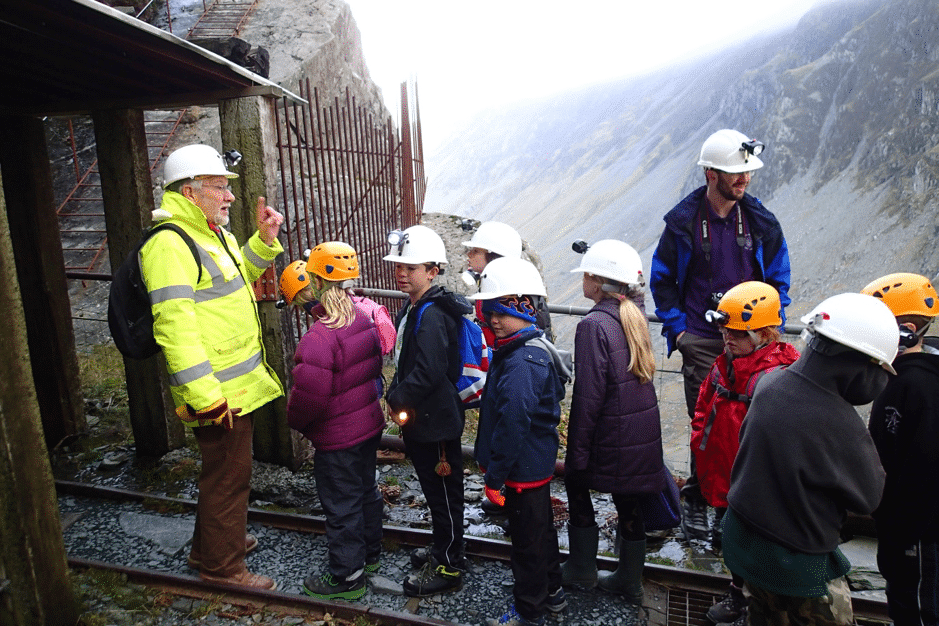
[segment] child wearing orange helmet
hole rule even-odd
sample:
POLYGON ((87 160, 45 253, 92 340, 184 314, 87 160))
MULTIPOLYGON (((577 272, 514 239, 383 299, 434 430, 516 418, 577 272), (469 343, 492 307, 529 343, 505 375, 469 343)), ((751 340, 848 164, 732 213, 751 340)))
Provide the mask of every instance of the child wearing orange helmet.
MULTIPOLYGON (((732 468, 739 446, 739 432, 758 381, 767 372, 790 365, 798 359, 799 353, 790 344, 779 341, 782 322, 780 295, 773 286, 758 281, 747 281, 728 290, 720 300, 716 311, 707 311, 706 319, 720 327, 724 348, 701 385, 692 423, 691 448, 695 458, 701 491, 709 505, 715 508, 715 520, 711 530, 712 548, 721 548, 720 522, 728 507, 727 496, 732 468)), ((746 616, 746 602, 743 592, 743 579, 734 574, 728 594, 706 612, 708 619, 716 624, 731 623, 746 616)))
POLYGON ((292 303, 302 305, 315 320, 300 341, 294 357, 293 384, 287 406, 287 423, 311 441, 315 449, 314 474, 318 495, 325 513, 328 550, 328 570, 320 575, 308 575, 303 582, 304 593, 323 600, 356 600, 366 592, 366 572, 377 571, 381 549, 383 500, 375 479, 377 450, 385 424, 377 379, 381 377, 382 362, 381 343, 376 325, 353 304, 347 283, 360 275, 357 253, 350 245, 340 242, 328 242, 316 246, 309 255, 304 273, 295 262, 281 278, 281 288, 292 303))
POLYGON ((897 273, 882 277, 870 283, 862 292, 882 300, 896 317, 900 333, 899 355, 893 364, 897 374, 873 403, 868 426, 886 475, 882 501, 873 514, 877 527, 877 561, 881 575, 885 578, 888 613, 895 625, 939 623, 939 475, 939 450, 936 445, 939 435, 939 339, 924 336, 939 311, 939 296, 928 278, 913 273, 897 273))

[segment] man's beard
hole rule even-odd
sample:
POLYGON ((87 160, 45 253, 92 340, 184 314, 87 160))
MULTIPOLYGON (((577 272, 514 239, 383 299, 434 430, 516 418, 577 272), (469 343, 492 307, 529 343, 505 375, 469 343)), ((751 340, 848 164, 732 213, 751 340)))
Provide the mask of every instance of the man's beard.
POLYGON ((722 179, 718 181, 717 191, 726 201, 738 201, 742 199, 746 189, 740 191, 738 196, 736 189, 731 185, 722 179))

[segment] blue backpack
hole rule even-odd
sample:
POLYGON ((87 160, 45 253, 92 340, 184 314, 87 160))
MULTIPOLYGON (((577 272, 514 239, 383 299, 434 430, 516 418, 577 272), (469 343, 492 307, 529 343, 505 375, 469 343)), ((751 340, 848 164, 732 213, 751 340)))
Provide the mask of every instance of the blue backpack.
MULTIPOLYGON (((481 396, 485 383, 492 352, 491 348, 487 344, 481 329, 476 323, 465 316, 460 315, 458 320, 459 328, 459 349, 460 359, 463 365, 461 375, 455 383, 459 396, 465 408, 477 408, 480 403, 481 396)), ((428 301, 418 309, 415 327, 415 334, 419 326, 424 310, 433 303, 428 301)))

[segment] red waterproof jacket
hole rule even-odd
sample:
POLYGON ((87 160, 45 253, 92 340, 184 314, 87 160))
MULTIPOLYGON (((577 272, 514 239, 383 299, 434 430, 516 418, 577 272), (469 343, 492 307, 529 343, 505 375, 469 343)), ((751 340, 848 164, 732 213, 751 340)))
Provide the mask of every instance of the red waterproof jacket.
POLYGON ((718 357, 700 388, 692 423, 691 448, 695 457, 696 469, 702 493, 710 506, 728 508, 727 495, 730 483, 731 470, 739 447, 739 432, 757 383, 762 374, 788 365, 798 360, 799 354, 790 344, 776 341, 755 351, 749 355, 735 358, 729 372, 727 354, 723 353, 718 357))

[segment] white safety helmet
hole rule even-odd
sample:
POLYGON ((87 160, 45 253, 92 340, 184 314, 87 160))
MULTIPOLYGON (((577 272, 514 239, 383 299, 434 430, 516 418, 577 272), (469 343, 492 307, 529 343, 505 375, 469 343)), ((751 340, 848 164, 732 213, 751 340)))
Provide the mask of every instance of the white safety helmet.
POLYGON ((844 293, 827 298, 801 319, 806 325, 806 331, 809 335, 817 334, 867 355, 877 360, 881 366, 892 374, 897 374, 891 364, 898 353, 899 331, 895 318, 889 307, 880 300, 870 295, 858 293, 844 293))
POLYGON ((466 297, 472 300, 489 300, 506 296, 515 295, 519 296, 527 295, 547 297, 545 286, 542 278, 536 267, 530 261, 506 257, 502 257, 489 262, 481 274, 480 292, 466 297))
POLYGON ((765 146, 760 142, 751 139, 736 130, 724 129, 716 132, 707 138, 702 147, 698 165, 730 173, 739 173, 751 171, 761 168, 764 164, 758 157, 765 146))
POLYGON ((589 247, 584 254, 579 266, 571 271, 571 273, 583 272, 602 277, 624 285, 637 286, 643 286, 644 282, 641 259, 634 248, 622 241, 610 239, 605 239, 597 242, 589 247))
POLYGON ((228 171, 222 156, 213 147, 203 144, 194 144, 178 148, 168 156, 164 164, 164 188, 175 182, 200 176, 224 176, 229 179, 238 178, 239 174, 228 171))
POLYGON ((462 242, 463 246, 470 248, 480 248, 504 257, 515 258, 521 258, 522 248, 521 238, 517 231, 509 225, 495 221, 488 221, 481 224, 474 233, 470 241, 462 242))
POLYGON ((389 262, 417 265, 425 263, 435 263, 441 267, 447 264, 446 250, 443 241, 439 235, 431 229, 422 225, 415 225, 403 231, 394 231, 389 234, 388 241, 391 245, 390 253, 382 258, 389 262))

